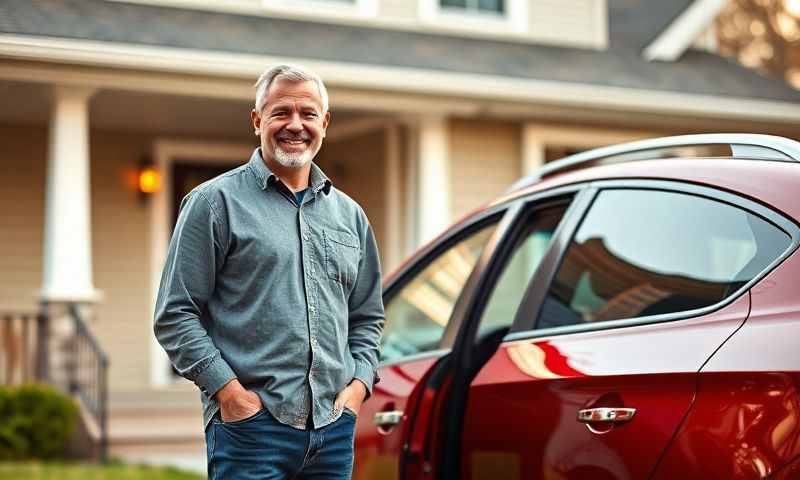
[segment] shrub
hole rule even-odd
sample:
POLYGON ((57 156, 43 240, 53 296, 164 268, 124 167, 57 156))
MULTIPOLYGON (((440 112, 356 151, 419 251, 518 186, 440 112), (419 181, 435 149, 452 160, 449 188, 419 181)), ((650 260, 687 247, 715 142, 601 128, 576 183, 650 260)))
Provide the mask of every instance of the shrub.
POLYGON ((49 386, 36 384, 13 387, 0 387, 0 460, 43 459, 51 459, 63 456, 67 443, 75 428, 78 417, 78 408, 72 399, 49 386))

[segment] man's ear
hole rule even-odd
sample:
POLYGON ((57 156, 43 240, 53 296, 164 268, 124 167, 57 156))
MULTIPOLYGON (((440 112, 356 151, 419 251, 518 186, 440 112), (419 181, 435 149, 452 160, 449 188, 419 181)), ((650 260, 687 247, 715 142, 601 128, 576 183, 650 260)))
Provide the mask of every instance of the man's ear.
POLYGON ((251 112, 251 121, 253 125, 256 137, 260 135, 261 123, 261 118, 258 114, 254 108, 251 112))
POLYGON ((325 137, 328 126, 330 122, 331 116, 330 111, 326 112, 323 118, 323 130, 322 134, 323 138, 325 137))

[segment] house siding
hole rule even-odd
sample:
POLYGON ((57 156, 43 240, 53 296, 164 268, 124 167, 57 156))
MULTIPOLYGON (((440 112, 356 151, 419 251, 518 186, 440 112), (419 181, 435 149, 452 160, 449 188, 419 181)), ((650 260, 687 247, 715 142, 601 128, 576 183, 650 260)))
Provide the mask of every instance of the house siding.
MULTIPOLYGON (((135 168, 149 144, 148 138, 125 134, 92 132, 90 149, 91 167, 91 213, 94 286, 101 292, 101 300, 94 306, 90 325, 101 346, 111 357, 109 377, 111 390, 143 387, 149 384, 151 320, 149 289, 149 222, 146 209, 139 201, 134 182, 135 168)), ((4 152, 0 166, 0 187, 10 201, 0 203, 0 273, 0 311, 36 311, 42 283, 43 241, 47 152, 47 129, 27 126, 0 126, 0 138, 4 139, 4 152)))
POLYGON ((92 132, 91 150, 92 222, 93 267, 95 287, 102 292, 103 297, 94 310, 96 317, 93 328, 101 345, 111 355, 110 376, 111 390, 137 389, 148 386, 150 382, 150 349, 152 333, 152 314, 150 304, 150 229, 149 212, 136 191, 136 169, 141 159, 150 150, 150 137, 118 133, 92 132))
POLYGON ((419 14, 418 12, 419 4, 418 0, 379 0, 378 15, 385 18, 398 19, 412 21, 417 19, 419 14))
POLYGON ((0 203, 0 266, 0 311, 36 311, 42 280, 43 237, 47 132, 44 128, 9 126, 0 126, 0 136, 3 140, 3 154, 0 160, 0 189, 7 200, 0 203))
POLYGON ((529 30, 531 37, 535 38, 544 42, 574 46, 586 46, 594 48, 604 48, 607 44, 606 20, 603 18, 606 14, 606 5, 604 1, 598 0, 574 0, 567 2, 558 0, 536 0, 528 3, 529 13, 529 30))
POLYGON ((476 208, 494 199, 513 183, 521 175, 521 130, 518 124, 504 122, 453 120, 450 125, 451 189, 451 215, 453 219, 459 218, 476 208))

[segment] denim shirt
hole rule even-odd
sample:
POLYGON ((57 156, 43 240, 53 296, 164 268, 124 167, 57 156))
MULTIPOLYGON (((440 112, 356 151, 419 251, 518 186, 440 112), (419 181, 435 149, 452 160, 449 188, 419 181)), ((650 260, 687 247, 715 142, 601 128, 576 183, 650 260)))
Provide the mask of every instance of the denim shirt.
POLYGON ((378 347, 384 319, 378 251, 370 223, 358 204, 335 187, 316 165, 312 164, 308 191, 299 206, 294 195, 267 167, 256 148, 249 162, 198 186, 183 199, 161 279, 155 310, 154 333, 180 375, 194 382, 200 388, 205 426, 219 409, 215 393, 235 377, 244 387, 257 393, 266 409, 281 422, 302 430, 310 422, 316 429, 336 421, 342 413, 333 409, 336 395, 355 378, 365 383, 369 395, 377 378, 378 347))

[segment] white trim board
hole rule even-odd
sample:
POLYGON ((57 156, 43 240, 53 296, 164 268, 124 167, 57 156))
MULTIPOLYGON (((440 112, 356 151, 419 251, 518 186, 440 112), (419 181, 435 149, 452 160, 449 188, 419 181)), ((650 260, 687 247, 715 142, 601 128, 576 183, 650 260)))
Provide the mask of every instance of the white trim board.
POLYGON ((693 44, 724 7, 728 3, 727 0, 696 0, 687 7, 682 13, 643 50, 643 56, 646 60, 675 61, 693 44))
MULTIPOLYGON (((190 159, 198 163, 230 163, 232 168, 245 163, 249 160, 254 147, 250 145, 217 142, 159 139, 154 142, 152 150, 154 166, 161 176, 162 188, 149 198, 150 233, 151 290, 151 312, 154 312, 159 283, 167 252, 170 235, 170 213, 173 209, 172 174, 172 165, 177 158, 190 159)), ((167 387, 178 386, 184 382, 179 379, 174 379, 170 374, 170 363, 163 349, 153 335, 152 322, 148 321, 148 336, 151 340, 150 365, 150 384, 155 387, 167 387)))
POLYGON ((351 0, 352 4, 345 1, 337 2, 314 0, 261 0, 261 4, 266 11, 270 13, 280 13, 285 12, 306 15, 319 16, 321 15, 342 18, 361 18, 370 19, 376 16, 378 12, 378 0, 351 0))
MULTIPOLYGON (((494 107, 497 101, 640 112, 651 114, 687 115, 692 117, 796 123, 800 120, 800 104, 780 101, 675 92, 475 74, 338 62, 307 60, 304 64, 318 73, 330 84, 335 87, 452 97, 463 97, 479 102, 491 102, 486 105, 472 104, 467 109, 494 107)), ((218 76, 250 81, 258 76, 267 65, 298 60, 292 58, 200 51, 188 51, 184 49, 49 38, 34 38, 11 35, 0 35, 0 58, 130 69, 143 73, 148 71, 218 76)), ((130 90, 158 91, 161 85, 152 78, 143 85, 135 82, 115 83, 113 76, 88 79, 73 78, 71 83, 92 85, 102 88, 122 88, 130 90)), ((32 77, 29 72, 0 64, 0 78, 49 83, 70 82, 69 76, 32 77)), ((179 86, 195 97, 204 93, 176 79, 166 86, 173 93, 180 93, 179 86)), ((239 92, 220 92, 217 84, 211 94, 245 97, 244 84, 239 92)), ((253 97, 252 88, 247 88, 247 98, 253 97)), ((369 109, 371 105, 367 101, 359 107, 369 109)), ((394 102, 399 109, 404 102, 394 102)))

